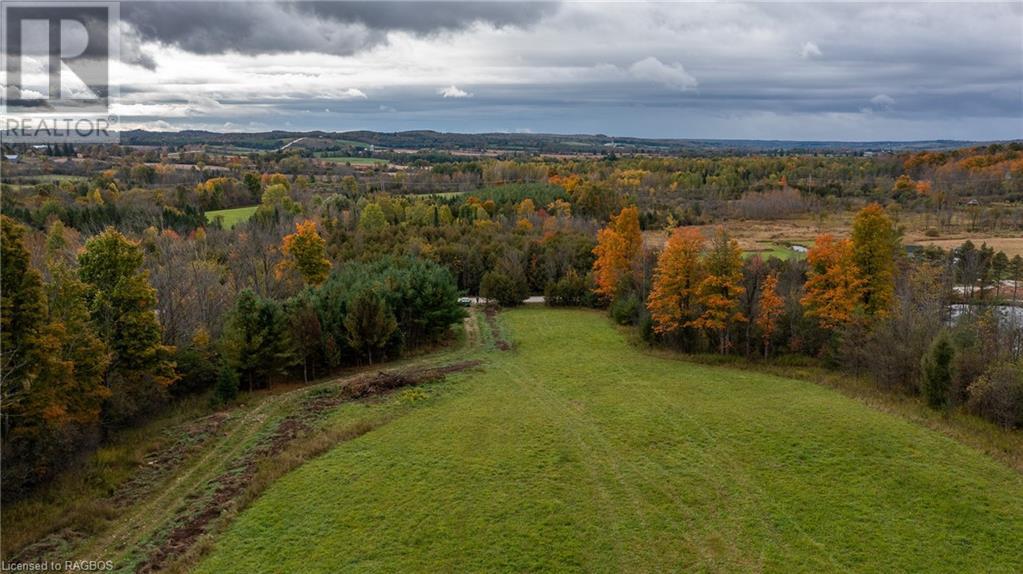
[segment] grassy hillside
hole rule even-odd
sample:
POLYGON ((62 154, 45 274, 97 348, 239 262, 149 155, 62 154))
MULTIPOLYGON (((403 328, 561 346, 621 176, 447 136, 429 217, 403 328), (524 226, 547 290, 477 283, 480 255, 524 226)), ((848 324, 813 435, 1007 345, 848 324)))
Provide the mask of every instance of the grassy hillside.
POLYGON ((229 229, 240 223, 248 220, 257 211, 258 205, 211 211, 206 212, 207 221, 211 222, 219 217, 223 219, 222 224, 225 229, 229 229))
POLYGON ((948 571, 1020 572, 1023 555, 1012 550, 1023 537, 1023 476, 946 437, 868 407, 821 386, 749 372, 689 364, 644 355, 628 345, 601 314, 525 308, 500 317, 515 346, 508 352, 494 352, 483 372, 460 374, 428 405, 341 446, 281 479, 236 520, 198 570, 211 573, 266 571, 338 572, 453 571, 948 571))

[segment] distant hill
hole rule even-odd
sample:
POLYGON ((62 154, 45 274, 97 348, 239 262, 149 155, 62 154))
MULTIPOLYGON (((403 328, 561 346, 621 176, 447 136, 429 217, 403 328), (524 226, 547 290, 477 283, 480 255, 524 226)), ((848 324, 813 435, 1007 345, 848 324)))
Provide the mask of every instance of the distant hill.
POLYGON ((277 131, 250 133, 223 133, 195 130, 172 132, 154 132, 134 130, 121 133, 121 143, 126 145, 149 146, 214 145, 250 149, 254 151, 278 149, 299 138, 310 140, 308 147, 321 148, 336 143, 340 145, 372 145, 378 148, 460 151, 511 151, 553 153, 603 153, 611 151, 695 155, 712 153, 818 153, 859 154, 867 152, 893 152, 959 148, 990 143, 958 140, 938 140, 903 142, 881 141, 867 142, 759 140, 695 139, 658 139, 579 134, 459 133, 445 133, 426 130, 398 132, 353 131, 347 132, 299 132, 277 131))

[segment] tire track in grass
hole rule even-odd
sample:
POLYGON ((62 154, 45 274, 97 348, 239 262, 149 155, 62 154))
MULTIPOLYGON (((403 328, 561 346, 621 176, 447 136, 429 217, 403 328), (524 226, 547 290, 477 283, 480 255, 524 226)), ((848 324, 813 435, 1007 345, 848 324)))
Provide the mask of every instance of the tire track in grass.
MULTIPOLYGON (((704 464, 717 470, 713 476, 728 476, 734 478, 741 487, 740 492, 755 492, 760 500, 788 522, 801 536, 827 558, 826 562, 832 571, 850 571, 849 568, 840 563, 825 545, 807 533, 779 501, 770 495, 757 483, 749 479, 745 468, 731 452, 731 448, 722 448, 727 442, 684 410, 680 409, 677 413, 673 410, 670 414, 679 414, 691 422, 693 427, 700 430, 709 445, 716 445, 713 451, 701 448, 698 452, 704 464)), ((660 400, 647 402, 652 408, 659 408, 665 415, 670 413, 662 405, 670 403, 670 398, 654 385, 647 386, 650 395, 656 395, 660 400)), ((626 382, 627 371, 622 366, 616 366, 619 382, 626 382)), ((761 515, 759 520, 769 531, 773 530, 766 516, 761 515)), ((738 554, 739 548, 732 543, 730 547, 738 554)), ((669 415, 666 420, 673 420, 669 415)), ((719 485, 725 484, 718 480, 719 485)))
MULTIPOLYGON (((635 393, 632 399, 645 408, 645 412, 657 412, 677 436, 685 436, 689 429, 673 422, 680 413, 704 438, 708 445, 714 445, 714 449, 700 448, 690 450, 700 458, 703 465, 716 471, 703 477, 713 480, 719 493, 733 492, 756 493, 759 499, 768 503, 803 537, 827 557, 826 563, 834 569, 846 570, 823 545, 803 530, 787 511, 769 497, 762 487, 749 480, 745 467, 739 463, 721 438, 683 409, 669 409, 666 405, 675 404, 657 385, 644 384, 645 392, 635 393), (728 489, 726 476, 742 488, 728 489)), ((642 486, 660 494, 672 502, 690 523, 696 513, 681 503, 675 491, 664 487, 672 477, 662 465, 651 460, 654 471, 647 470, 625 457, 624 462, 631 476, 639 478, 642 486)), ((599 448, 605 452, 605 459, 614 460, 620 458, 608 453, 627 452, 628 446, 610 437, 593 423, 587 425, 587 435, 600 444, 599 448)), ((621 386, 635 386, 644 379, 637 379, 637 370, 630 372, 622 364, 600 364, 609 369, 621 386)), ((632 506, 646 518, 641 509, 636 487, 629 487, 619 464, 613 462, 611 467, 618 482, 629 491, 632 506)), ((707 551, 706 545, 697 543, 692 534, 682 527, 683 536, 708 564, 714 564, 715 560, 707 551)), ((735 543, 735 536, 718 536, 726 545, 733 559, 741 563, 742 551, 735 543)), ((567 412, 571 409, 570 404, 544 387, 542 391, 550 404, 561 403, 555 408, 567 412)), ((545 315, 538 321, 533 321, 532 325, 540 325, 545 333, 554 333, 549 324, 549 318, 545 315)), ((766 516, 761 516, 759 521, 771 532, 770 524, 766 516)), ((541 389, 544 385, 533 385, 534 389, 541 389)))

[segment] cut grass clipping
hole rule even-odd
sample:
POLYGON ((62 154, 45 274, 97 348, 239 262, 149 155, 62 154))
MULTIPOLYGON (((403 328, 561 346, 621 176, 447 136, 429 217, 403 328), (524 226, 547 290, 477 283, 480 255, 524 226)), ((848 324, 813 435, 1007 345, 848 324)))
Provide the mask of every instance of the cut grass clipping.
POLYGON ((483 373, 466 374, 434 403, 342 445, 282 478, 234 522, 199 568, 199 572, 598 571, 726 571, 1023 572, 1023 477, 1005 466, 938 433, 875 410, 822 386, 758 373, 698 365, 643 355, 596 312, 523 308, 498 317, 514 346, 510 352, 492 353, 483 373))

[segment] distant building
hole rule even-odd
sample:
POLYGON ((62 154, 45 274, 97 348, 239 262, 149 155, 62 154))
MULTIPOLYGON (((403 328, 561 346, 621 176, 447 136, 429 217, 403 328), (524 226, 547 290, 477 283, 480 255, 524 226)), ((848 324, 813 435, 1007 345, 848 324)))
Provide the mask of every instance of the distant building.
POLYGON ((19 158, 20 157, 16 154, 10 154, 12 155, 4 154, 4 159, 12 163, 17 163, 19 158))

